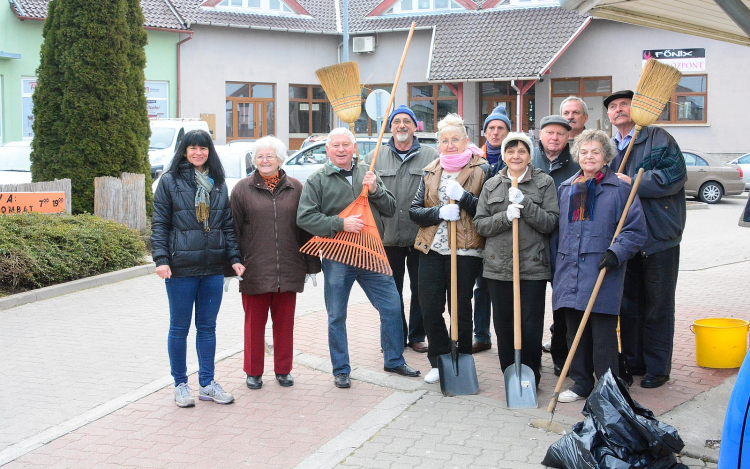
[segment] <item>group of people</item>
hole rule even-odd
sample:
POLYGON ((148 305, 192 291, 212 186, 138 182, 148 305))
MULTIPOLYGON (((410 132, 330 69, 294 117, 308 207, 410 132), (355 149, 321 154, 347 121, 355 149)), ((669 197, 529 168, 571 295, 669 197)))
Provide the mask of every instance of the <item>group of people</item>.
POLYGON ((424 378, 427 383, 439 382, 438 356, 451 352, 451 340, 444 316, 451 289, 451 249, 456 250, 458 351, 469 355, 491 348, 490 320, 492 316, 501 370, 513 365, 513 259, 512 224, 518 223, 519 243, 522 363, 532 369, 539 386, 547 284, 552 285, 553 332, 550 346, 555 372, 559 376, 601 268, 607 273, 570 367, 573 386, 560 395, 560 403, 586 398, 599 377, 609 369, 618 374, 618 317, 621 322, 622 350, 633 375, 643 375, 641 387, 659 387, 669 379, 674 329, 674 302, 681 236, 685 223, 685 164, 674 138, 658 127, 643 127, 622 172, 618 169, 635 128, 628 109, 634 93, 622 90, 604 99, 608 115, 617 132, 613 139, 600 130, 586 130, 587 105, 578 97, 564 99, 559 114, 542 118, 538 145, 525 134, 511 131, 511 122, 502 106, 493 110, 484 122, 485 145, 481 149, 471 143, 461 116, 449 114, 438 123, 438 150, 420 144, 415 135, 418 120, 410 108, 399 105, 388 118, 392 138, 380 148, 373 171, 368 170, 374 152, 357 161, 355 136, 346 128, 336 128, 327 137, 325 166, 310 176, 304 186, 279 168, 287 153, 282 142, 271 136, 256 141, 254 155, 257 170, 235 186, 229 199, 220 163, 207 132, 196 131, 187 133, 155 192, 152 243, 157 274, 165 280, 170 306, 169 352, 177 406, 194 406, 186 374, 186 340, 194 307, 201 399, 227 404, 234 399, 214 379, 215 326, 224 275, 239 275, 245 319, 245 370, 249 389, 261 389, 264 366, 265 330, 269 309, 273 320, 274 369, 279 385, 292 386, 292 344, 296 295, 317 272, 323 271, 329 349, 335 387, 351 387, 346 321, 349 293, 356 280, 379 313, 384 370, 407 377, 421 376, 403 359, 406 346, 426 355, 431 368, 424 378), (393 276, 300 253, 300 248, 310 236, 333 237, 339 232, 360 232, 365 225, 360 215, 338 216, 365 189, 393 276), (620 232, 614 236, 631 190, 632 179, 640 167, 646 171, 620 232), (407 271, 411 293, 408 321, 402 294, 407 271), (455 246, 451 246, 449 224, 457 224, 455 246))

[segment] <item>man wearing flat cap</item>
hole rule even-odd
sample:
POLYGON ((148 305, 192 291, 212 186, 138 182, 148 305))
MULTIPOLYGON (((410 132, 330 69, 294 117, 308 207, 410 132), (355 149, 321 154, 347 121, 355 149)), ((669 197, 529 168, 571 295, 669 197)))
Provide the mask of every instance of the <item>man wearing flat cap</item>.
MULTIPOLYGON (((539 168, 552 177, 557 189, 565 181, 580 171, 580 165, 573 161, 570 154, 569 135, 571 125, 568 120, 560 115, 552 115, 542 118, 540 124, 540 140, 539 145, 535 146, 531 164, 536 168, 539 168)), ((553 311, 553 323, 550 328, 552 334, 551 341, 543 346, 545 350, 549 349, 553 362, 554 375, 559 376, 561 372, 568 354, 567 335, 567 328, 564 310, 553 311)))
MULTIPOLYGON (((380 147, 374 170, 388 190, 394 195, 396 202, 396 212, 392 218, 383 218, 384 232, 383 241, 385 252, 392 270, 401 303, 401 314, 405 342, 417 352, 426 353, 428 349, 425 339, 426 335, 423 324, 421 309, 419 304, 418 281, 419 252, 413 249, 416 236, 419 227, 410 220, 408 212, 420 183, 424 167, 437 158, 439 154, 433 147, 421 146, 415 134, 417 128, 415 114, 406 105, 400 105, 389 115, 388 124, 393 136, 380 147), (409 321, 407 325, 403 295, 404 274, 408 269, 411 294, 409 321)), ((371 163, 374 153, 373 149, 364 160, 371 163)))
MULTIPOLYGON (((644 375, 640 385, 645 388, 656 388, 667 382, 671 371, 675 317, 675 294, 679 264, 680 243, 686 220, 686 204, 684 188, 687 176, 683 155, 673 137, 664 129, 654 126, 646 126, 639 131, 623 171, 617 174, 619 178, 631 183, 639 168, 645 169, 638 191, 648 229, 648 238, 641 251, 628 261, 620 312, 622 348, 632 375, 644 375)), ((613 138, 619 154, 609 166, 617 172, 633 137, 635 124, 631 117, 630 108, 634 92, 624 89, 609 96, 603 101, 609 118, 617 132, 613 138)))

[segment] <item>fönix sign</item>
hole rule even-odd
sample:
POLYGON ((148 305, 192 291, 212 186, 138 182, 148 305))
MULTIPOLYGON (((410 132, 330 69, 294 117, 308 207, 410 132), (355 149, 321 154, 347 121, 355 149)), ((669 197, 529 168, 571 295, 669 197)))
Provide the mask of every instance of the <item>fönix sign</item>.
POLYGON ((647 60, 653 58, 661 62, 672 66, 683 72, 703 72, 706 70, 705 55, 705 49, 700 48, 694 49, 672 49, 650 50, 644 50, 642 55, 643 65, 644 67, 647 60))

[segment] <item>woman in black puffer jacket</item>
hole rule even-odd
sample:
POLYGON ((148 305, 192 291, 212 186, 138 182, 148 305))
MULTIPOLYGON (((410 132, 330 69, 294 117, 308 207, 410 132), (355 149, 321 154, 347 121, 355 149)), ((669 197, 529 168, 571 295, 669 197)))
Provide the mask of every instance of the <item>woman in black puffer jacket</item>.
POLYGON ((168 343, 171 373, 175 381, 175 403, 182 408, 195 405, 187 384, 186 347, 194 306, 197 333, 196 346, 199 362, 199 398, 227 405, 235 399, 214 381, 214 362, 216 342, 215 330, 218 311, 221 303, 224 266, 229 262, 238 277, 245 272, 235 238, 224 171, 209 134, 201 130, 187 132, 178 147, 167 171, 162 176, 155 193, 152 221, 152 255, 156 265, 156 273, 165 281, 170 307, 170 324, 168 343))

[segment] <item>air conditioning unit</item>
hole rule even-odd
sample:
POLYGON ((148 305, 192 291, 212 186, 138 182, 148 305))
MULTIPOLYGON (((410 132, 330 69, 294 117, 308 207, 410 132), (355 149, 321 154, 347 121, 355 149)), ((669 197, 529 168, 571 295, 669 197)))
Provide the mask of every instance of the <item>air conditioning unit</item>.
POLYGON ((374 52, 375 44, 375 40, 374 36, 364 36, 360 37, 353 37, 353 45, 352 49, 354 53, 370 53, 374 52))

